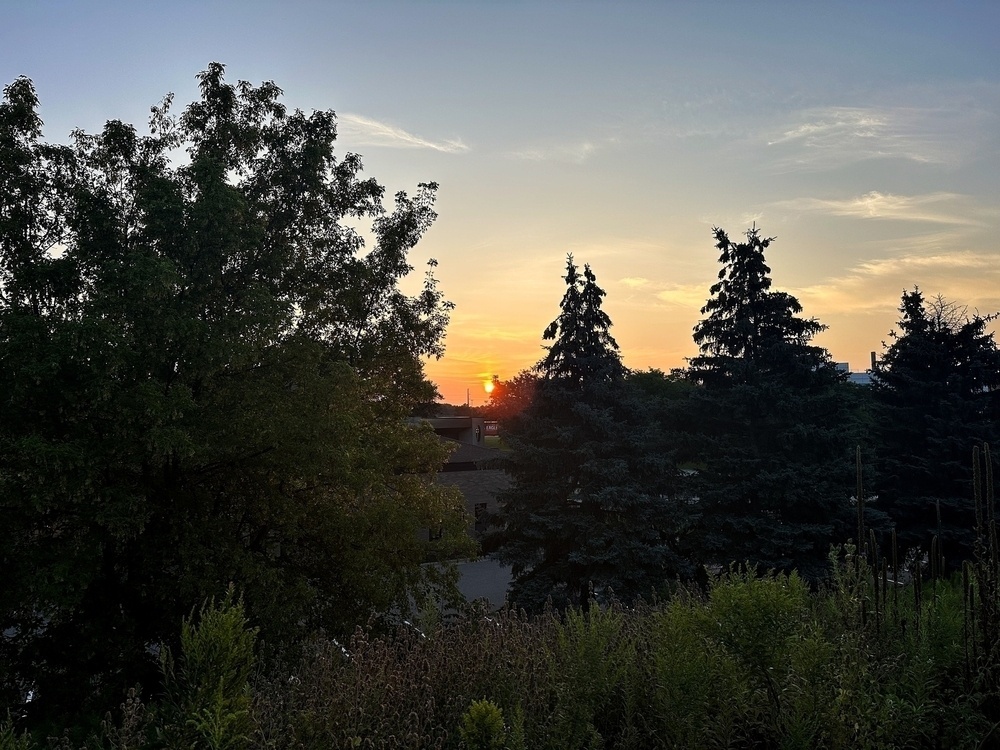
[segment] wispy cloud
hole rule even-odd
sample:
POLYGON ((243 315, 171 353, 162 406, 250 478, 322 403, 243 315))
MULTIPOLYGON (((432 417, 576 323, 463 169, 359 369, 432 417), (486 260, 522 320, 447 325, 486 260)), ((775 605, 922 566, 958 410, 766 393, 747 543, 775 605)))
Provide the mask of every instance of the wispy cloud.
POLYGON ((428 149, 446 153, 460 153, 468 151, 469 147, 460 140, 454 139, 435 141, 416 135, 396 126, 363 116, 349 113, 338 115, 339 130, 342 137, 353 144, 395 148, 428 149))
POLYGON ((877 138, 887 132, 889 127, 889 115, 871 109, 836 107, 830 107, 823 109, 806 111, 805 116, 809 119, 791 127, 773 139, 768 141, 768 145, 797 141, 813 147, 824 147, 841 143, 846 139, 868 139, 877 138))
POLYGON ((619 283, 630 288, 640 288, 649 284, 649 279, 642 277, 626 277, 619 280, 619 283))
POLYGON ((872 191, 859 196, 843 199, 800 198, 773 203, 776 208, 793 211, 826 213, 831 215, 861 218, 887 219, 962 225, 982 225, 982 222, 968 215, 975 212, 975 207, 970 205, 969 197, 957 193, 941 192, 907 196, 872 191))
POLYGON ((954 272, 966 272, 973 269, 980 271, 988 271, 992 274, 1000 273, 997 267, 997 258, 996 254, 970 251, 923 255, 914 255, 891 258, 874 259, 863 262, 856 267, 856 274, 881 277, 909 274, 915 272, 922 274, 929 272, 936 274, 954 272))
POLYGON ((960 150, 956 135, 966 129, 955 122, 956 114, 951 110, 896 107, 823 107, 800 112, 794 119, 767 136, 767 145, 772 148, 778 164, 785 167, 819 168, 871 159, 893 158, 922 163, 946 163, 955 160, 960 150))
POLYGON ((843 274, 795 291, 807 309, 821 315, 826 309, 842 313, 882 312, 896 309, 902 290, 919 286, 930 294, 942 293, 946 296, 971 305, 988 304, 993 290, 1000 286, 1000 257, 996 254, 976 251, 940 252, 926 254, 913 254, 867 260, 858 264, 843 274), (990 295, 984 295, 984 290, 990 290, 990 295))
POLYGON ((689 310, 700 310, 708 297, 708 287, 703 283, 676 285, 660 290, 655 297, 662 302, 689 310))
POLYGON ((539 147, 533 147, 512 151, 509 155, 514 158, 531 161, 553 161, 577 164, 582 164, 599 149, 599 144, 589 140, 580 141, 539 147))

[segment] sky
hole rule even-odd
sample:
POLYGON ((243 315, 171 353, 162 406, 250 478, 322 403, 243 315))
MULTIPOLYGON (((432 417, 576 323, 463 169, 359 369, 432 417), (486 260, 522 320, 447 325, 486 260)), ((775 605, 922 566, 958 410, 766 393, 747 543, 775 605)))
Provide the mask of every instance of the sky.
POLYGON ((767 254, 775 289, 792 293, 827 329, 816 340, 837 360, 863 371, 895 325, 901 293, 916 286, 984 314, 1000 311, 1000 45, 998 2, 474 2, 190 2, 0 1, 0 79, 5 84, 24 74, 35 82, 48 141, 65 142, 74 127, 96 132, 108 118, 143 124, 151 107, 172 91, 179 107, 197 97, 196 74, 213 61, 225 63, 229 81, 277 82, 289 107, 335 110, 341 150, 362 154, 366 172, 393 194, 430 180, 439 183, 438 220, 412 252, 415 290, 427 259, 436 258, 441 289, 455 305, 443 358, 426 365, 446 402, 482 404, 492 374, 506 380, 543 357, 541 333, 559 311, 567 253, 596 273, 626 366, 636 369, 682 367, 697 351, 690 336, 720 268, 711 230, 718 225, 735 238, 754 223, 775 239, 767 254))

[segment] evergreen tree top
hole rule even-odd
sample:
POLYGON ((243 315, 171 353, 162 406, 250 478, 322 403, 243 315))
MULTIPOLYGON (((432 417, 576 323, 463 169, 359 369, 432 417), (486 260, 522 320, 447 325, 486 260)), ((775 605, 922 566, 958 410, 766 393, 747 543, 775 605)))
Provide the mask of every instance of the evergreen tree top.
POLYGON ((690 361, 690 370, 695 379, 712 384, 754 381, 760 374, 780 372, 786 374, 830 367, 829 356, 823 349, 810 345, 812 338, 826 328, 817 321, 800 317, 802 306, 795 297, 785 292, 771 291, 770 267, 765 262, 764 252, 775 238, 762 236, 759 229, 754 226, 746 232, 746 242, 733 243, 722 228, 713 229, 722 269, 710 290, 711 297, 700 312, 706 317, 694 327, 694 340, 702 353, 690 361))
POLYGON ((560 304, 560 315, 544 330, 543 339, 554 343, 546 347, 547 353, 535 368, 548 380, 567 381, 577 386, 594 381, 606 381, 623 377, 625 372, 617 342, 610 333, 612 322, 602 307, 602 299, 607 293, 597 285, 595 275, 587 263, 581 277, 572 255, 568 254, 565 280, 567 287, 560 304))
POLYGON ((939 296, 928 302, 919 288, 903 292, 899 309, 901 316, 897 325, 898 331, 889 332, 892 341, 875 370, 874 383, 877 390, 898 390, 919 384, 945 387, 947 391, 963 397, 972 397, 1000 388, 1000 355, 992 334, 986 329, 996 316, 968 315, 967 308, 939 296))

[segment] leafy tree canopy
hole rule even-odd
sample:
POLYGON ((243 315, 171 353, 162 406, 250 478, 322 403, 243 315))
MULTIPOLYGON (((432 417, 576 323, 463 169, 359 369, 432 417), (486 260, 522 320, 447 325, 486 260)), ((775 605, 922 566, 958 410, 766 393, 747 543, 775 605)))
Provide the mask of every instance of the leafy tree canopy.
POLYGON ((170 95, 152 111, 147 134, 113 119, 97 135, 76 131, 68 145, 45 143, 32 82, 21 77, 6 87, 0 111, 0 514, 0 560, 6 581, 0 592, 0 655, 4 703, 15 706, 31 688, 35 715, 87 707, 90 696, 115 693, 156 668, 151 655, 194 604, 236 582, 265 640, 275 647, 305 628, 347 629, 374 613, 404 606, 430 584, 416 529, 441 523, 456 530, 438 545, 463 544, 461 503, 428 480, 444 456, 433 435, 401 426, 412 405, 432 395, 420 358, 440 355, 449 308, 429 272, 421 292, 406 296, 398 284, 412 269, 407 256, 434 219, 435 184, 421 184, 413 197, 401 191, 387 210, 382 185, 362 177, 358 155, 335 155, 336 121, 333 111, 288 111, 275 84, 227 83, 223 66, 214 63, 199 75, 201 97, 175 116, 170 95), (368 221, 375 241, 368 248, 354 226, 368 221))

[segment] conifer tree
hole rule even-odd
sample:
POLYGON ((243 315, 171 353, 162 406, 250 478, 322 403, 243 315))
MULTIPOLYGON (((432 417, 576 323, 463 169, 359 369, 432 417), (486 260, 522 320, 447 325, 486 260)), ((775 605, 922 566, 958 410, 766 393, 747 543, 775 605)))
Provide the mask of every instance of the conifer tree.
POLYGON ((941 551, 953 566, 972 556, 973 522, 971 454, 974 446, 1000 440, 1000 355, 992 334, 986 330, 993 317, 967 314, 966 308, 939 297, 927 303, 920 289, 902 293, 898 328, 874 372, 873 389, 878 406, 879 465, 877 492, 896 529, 898 545, 905 549, 928 550, 932 537, 938 535, 941 551))
POLYGON ((702 386, 692 396, 690 422, 695 433, 697 474, 691 478, 692 493, 698 497, 700 548, 707 563, 749 562, 763 567, 785 570, 798 568, 805 577, 823 577, 830 543, 846 541, 852 528, 849 497, 853 488, 851 457, 860 436, 855 411, 856 395, 842 380, 826 351, 810 342, 824 327, 816 320, 799 317, 803 307, 793 295, 771 289, 770 271, 763 254, 772 241, 754 227, 746 232, 746 242, 732 242, 721 228, 714 230, 722 268, 693 336, 702 353, 690 361, 689 377, 702 386))
POLYGON ((644 419, 642 404, 630 387, 602 300, 605 295, 588 265, 581 277, 571 255, 567 261, 566 288, 559 315, 543 334, 552 344, 536 367, 539 378, 530 406, 512 420, 505 437, 513 448, 504 466, 513 483, 500 498, 499 531, 490 541, 500 561, 512 565, 515 578, 510 595, 515 604, 537 610, 550 596, 558 607, 576 603, 586 608, 592 596, 605 597, 612 592, 626 600, 663 586, 678 570, 673 492, 676 473, 670 455, 657 450, 654 424, 644 419))
POLYGON ((771 291, 770 267, 766 264, 764 254, 774 238, 762 236, 755 226, 746 232, 746 242, 733 243, 721 228, 713 229, 722 266, 718 281, 710 289, 711 297, 700 312, 707 316, 694 328, 694 340, 702 353, 691 360, 689 372, 694 379, 713 388, 754 383, 773 378, 788 379, 798 375, 808 378, 829 378, 835 373, 826 350, 810 344, 813 337, 825 329, 817 320, 799 317, 803 307, 795 297, 785 292, 771 291))

